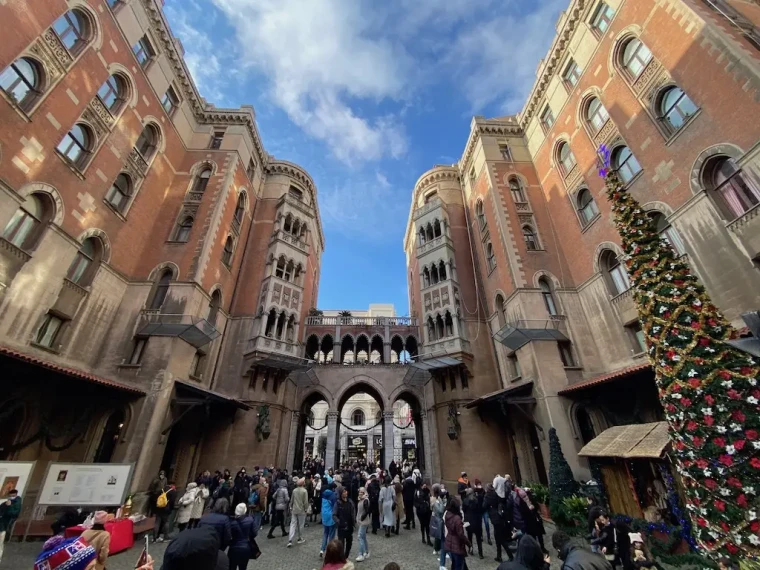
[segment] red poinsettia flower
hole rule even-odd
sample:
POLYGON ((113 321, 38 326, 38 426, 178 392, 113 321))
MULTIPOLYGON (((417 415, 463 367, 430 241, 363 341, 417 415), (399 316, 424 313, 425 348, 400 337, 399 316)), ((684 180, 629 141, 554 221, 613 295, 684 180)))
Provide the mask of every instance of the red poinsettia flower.
POLYGON ((707 521, 703 518, 701 517, 697 519, 697 521, 698 525, 702 527, 707 527, 707 521))
POLYGON ((760 389, 757 389, 753 391, 752 394, 754 397, 760 400, 760 389))
POLYGON ((755 468, 760 469, 760 458, 756 457, 753 457, 750 461, 751 466, 755 468))
POLYGON ((675 406, 671 404, 667 404, 665 407, 667 411, 671 413, 675 411, 676 410, 675 406))
POLYGON ((719 461, 721 463, 728 467, 732 466, 733 464, 733 460, 731 456, 726 454, 724 454, 720 456, 719 461))
POLYGON ((681 403, 683 407, 687 407, 691 406, 692 402, 689 398, 682 398, 681 401, 681 403))
POLYGON ((743 494, 742 494, 737 497, 736 501, 739 506, 745 509, 748 505, 747 499, 745 495, 743 494))
POLYGON ((730 528, 726 522, 725 521, 721 521, 720 525, 722 529, 726 532, 730 532, 730 528))
POLYGON ((701 384, 701 380, 698 378, 690 378, 688 382, 691 387, 697 389, 695 388, 699 388, 701 384))
POLYGON ((682 441, 678 441, 675 443, 675 447, 680 451, 682 451, 685 449, 685 445, 682 441))
POLYGON ((709 464, 708 463, 705 459, 697 459, 695 463, 699 468, 703 469, 707 468, 709 464))
POLYGON ((718 374, 722 379, 727 380, 731 378, 731 374, 727 371, 725 370, 721 370, 718 374))
POLYGON ((680 384, 673 384, 672 389, 673 392, 679 392, 681 391, 681 387, 680 384))
POLYGON ((696 447, 700 447, 702 446, 704 442, 703 438, 702 438, 698 436, 693 436, 692 439, 693 443, 696 447))
POLYGON ((748 367, 742 367, 740 371, 742 375, 747 376, 751 376, 753 375, 753 371, 752 368, 748 367))
POLYGON ((711 340, 707 338, 701 338, 699 342, 701 346, 708 346, 711 342, 711 340))
POLYGON ((734 487, 738 488, 742 488, 742 483, 738 478, 734 477, 729 477, 727 480, 727 484, 734 487))
POLYGON ((728 396, 732 399, 737 399, 735 400, 741 399, 741 395, 734 389, 730 389, 727 393, 728 396))
POLYGON ((703 417, 703 419, 704 423, 708 426, 712 426, 714 422, 714 418, 711 416, 707 416, 707 415, 703 417))
POLYGON ((732 543, 727 543, 726 546, 727 550, 732 554, 736 554, 739 550, 737 546, 732 543))
POLYGON ((733 444, 736 450, 741 450, 744 448, 745 444, 745 440, 737 440, 733 442, 733 444))
POLYGON ((732 418, 739 422, 744 422, 746 418, 746 416, 740 411, 742 410, 734 410, 731 415, 732 418))
POLYGON ((721 437, 717 437, 713 439, 713 443, 717 446, 722 448, 725 447, 725 439, 721 437))
POLYGON ((711 490, 717 489, 718 485, 716 481, 712 479, 706 479, 704 483, 707 488, 711 490))
POLYGON ((686 429, 689 431, 694 431, 697 429, 698 425, 695 421, 691 420, 689 421, 688 421, 686 425, 686 429))
POLYGON ((756 440, 758 437, 758 433, 755 429, 750 429, 745 432, 745 437, 749 440, 756 440))
POLYGON ((701 326, 698 321, 692 321, 691 325, 691 328, 696 329, 700 329, 701 327, 701 326))
POLYGON ((711 406, 714 404, 714 398, 710 395, 709 394, 704 397, 706 403, 711 406))
POLYGON ((756 532, 760 531, 760 522, 759 520, 755 520, 750 523, 750 527, 749 527, 752 532, 756 532))
POLYGON ((725 502, 722 501, 718 499, 716 499, 713 503, 716 509, 722 512, 726 511, 725 510, 725 502))
MULTIPOLYGON (((675 351, 671 350, 666 353, 666 355, 667 357, 672 360, 677 354, 675 351)), ((678 385, 676 385, 675 384, 674 389, 675 390, 678 385)))

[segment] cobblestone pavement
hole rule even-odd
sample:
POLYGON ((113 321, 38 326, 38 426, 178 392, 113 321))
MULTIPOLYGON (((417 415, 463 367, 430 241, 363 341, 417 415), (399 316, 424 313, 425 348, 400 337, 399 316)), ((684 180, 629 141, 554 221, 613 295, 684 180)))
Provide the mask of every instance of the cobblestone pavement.
MULTIPOLYGON (((433 554, 433 548, 422 544, 419 529, 407 531, 402 528, 399 535, 386 539, 380 531, 377 535, 368 534, 368 543, 371 555, 367 561, 355 564, 357 570, 382 570, 387 562, 396 561, 403 570, 438 570, 438 559, 433 554)), ((265 537, 269 527, 262 528, 258 541, 263 553, 259 559, 248 564, 249 570, 265 567, 280 570, 318 570, 321 566, 319 551, 322 535, 322 527, 313 523, 305 531, 306 542, 300 545, 294 544, 292 548, 286 548, 287 538, 281 538, 279 532, 274 533, 276 538, 269 540, 265 537)), ((42 541, 22 543, 13 542, 6 545, 0 570, 31 570, 35 559, 42 546, 42 541)), ((109 557, 106 570, 132 570, 141 550, 141 545, 137 543, 133 549, 109 557)), ((469 570, 495 570, 498 565, 494 560, 496 553, 495 546, 489 546, 484 540, 484 559, 480 560, 475 549, 475 555, 466 558, 469 570)), ((156 561, 155 570, 159 570, 167 543, 150 545, 150 552, 156 561)), ((358 542, 355 536, 350 557, 352 562, 358 554, 358 542)), ((552 560, 552 570, 559 569, 558 561, 552 560)), ((552 530, 547 526, 549 537, 552 530)))

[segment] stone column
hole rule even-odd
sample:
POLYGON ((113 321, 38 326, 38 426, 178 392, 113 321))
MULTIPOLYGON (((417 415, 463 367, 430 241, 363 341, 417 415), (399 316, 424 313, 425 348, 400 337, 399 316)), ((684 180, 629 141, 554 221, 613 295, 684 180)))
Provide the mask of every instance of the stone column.
POLYGON ((294 464, 296 453, 297 435, 300 419, 300 413, 293 410, 292 415, 289 442, 287 454, 287 464, 289 472, 293 472, 296 468, 294 464))
POLYGON ((394 411, 383 411, 384 432, 383 435, 383 452, 385 469, 387 469, 394 458, 393 454, 394 448, 394 438, 393 427, 394 411))
POLYGON ((336 439, 337 435, 337 426, 339 414, 338 412, 334 412, 328 411, 326 415, 327 417, 327 441, 325 455, 325 470, 335 467, 336 439))
POLYGON ((426 478, 432 479, 433 468, 432 461, 433 456, 432 451, 432 443, 429 431, 430 427, 427 413, 424 410, 419 413, 421 425, 422 445, 424 449, 425 472, 424 474, 426 478))

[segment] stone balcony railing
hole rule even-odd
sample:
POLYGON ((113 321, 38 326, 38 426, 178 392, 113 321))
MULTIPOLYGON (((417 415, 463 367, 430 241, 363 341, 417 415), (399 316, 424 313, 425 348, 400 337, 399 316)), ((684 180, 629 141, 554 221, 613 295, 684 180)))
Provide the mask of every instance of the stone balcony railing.
POLYGON ((453 243, 450 237, 445 235, 440 235, 442 236, 437 237, 432 240, 425 243, 421 245, 417 248, 417 256, 419 257, 430 251, 431 251, 443 245, 447 245, 453 248, 453 243))
POLYGON ((421 207, 415 210, 414 215, 414 221, 431 211, 439 207, 446 207, 439 198, 434 198, 427 203, 421 207))
POLYGON ((314 217, 314 210, 312 206, 299 199, 292 196, 286 193, 280 199, 278 203, 278 207, 284 204, 287 204, 294 208, 299 210, 310 217, 314 217))
POLYGON ((260 335, 248 340, 245 352, 248 353, 256 351, 270 352, 274 352, 286 355, 295 356, 300 356, 299 351, 299 345, 291 340, 284 339, 280 339, 263 335, 260 335))
POLYGON ((414 327, 418 326, 417 317, 353 317, 331 316, 308 316, 306 319, 306 325, 317 326, 403 326, 414 327))
POLYGON ((274 241, 278 239, 295 247, 303 252, 308 255, 309 251, 309 244, 305 242, 300 240, 295 236, 289 234, 282 230, 277 230, 272 236, 271 241, 274 241))

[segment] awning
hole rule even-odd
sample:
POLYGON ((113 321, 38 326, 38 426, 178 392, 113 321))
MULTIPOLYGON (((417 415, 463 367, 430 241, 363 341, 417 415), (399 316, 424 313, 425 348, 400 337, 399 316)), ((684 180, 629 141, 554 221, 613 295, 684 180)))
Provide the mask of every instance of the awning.
POLYGON ((593 457, 644 458, 660 458, 670 443, 667 422, 655 422, 654 423, 614 426, 606 430, 583 447, 578 456, 593 457))
POLYGON ((206 320, 192 315, 168 314, 161 314, 156 311, 143 311, 141 323, 137 332, 137 336, 159 336, 178 337, 197 348, 204 346, 218 337, 221 333, 206 320))
POLYGON ((528 398, 523 397, 516 400, 515 398, 520 395, 527 395, 531 393, 533 385, 532 380, 524 383, 511 386, 486 394, 465 404, 465 408, 470 409, 488 403, 503 400, 507 403, 513 403, 517 404, 528 403, 535 403, 535 398, 530 397, 528 398))
POLYGON ((564 324, 562 320, 549 319, 547 320, 519 320, 513 323, 508 323, 501 329, 494 334, 492 337, 512 351, 517 350, 529 342, 537 340, 568 341, 567 336, 560 330, 560 326, 564 324))
POLYGON ((73 368, 62 366, 46 360, 6 347, 0 346, 0 354, 26 363, 36 365, 48 370, 60 373, 64 375, 126 392, 135 395, 144 396, 146 392, 138 388, 107 379, 73 368))
POLYGON ((559 395, 566 395, 580 390, 607 383, 611 381, 631 376, 637 373, 647 370, 651 370, 651 365, 647 363, 637 365, 621 369, 580 382, 574 384, 558 392, 559 395))
POLYGON ((253 409, 249 405, 239 400, 226 396, 222 394, 205 388, 199 385, 180 380, 175 380, 175 385, 178 390, 186 391, 190 394, 190 398, 174 398, 180 399, 185 403, 194 403, 199 404, 208 403, 217 403, 231 405, 239 409, 248 410, 253 409))
POLYGON ((418 361, 412 360, 407 363, 408 369, 403 380, 407 385, 418 386, 423 386, 431 377, 431 373, 435 371, 447 368, 458 367, 464 364, 462 360, 445 355, 441 356, 432 356, 426 359, 423 353, 418 361))
POLYGON ((254 351, 246 356, 252 358, 251 365, 290 371, 304 371, 314 366, 316 362, 313 360, 292 356, 260 351, 254 351))

